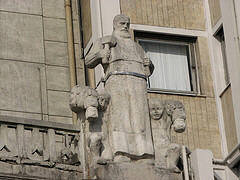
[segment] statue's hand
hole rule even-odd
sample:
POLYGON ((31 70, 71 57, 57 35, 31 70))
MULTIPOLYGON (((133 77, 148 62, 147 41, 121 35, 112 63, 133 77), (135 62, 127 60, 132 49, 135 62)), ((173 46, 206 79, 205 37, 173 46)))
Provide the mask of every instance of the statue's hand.
POLYGON ((143 64, 146 77, 147 76, 151 76, 153 72, 154 68, 154 66, 149 58, 144 58, 143 64))
POLYGON ((143 65, 146 66, 150 66, 150 62, 151 63, 149 58, 144 58, 143 65))
POLYGON ((185 121, 184 119, 176 119, 173 124, 173 127, 175 132, 180 133, 184 132, 186 126, 185 121))
POLYGON ((110 49, 106 48, 103 49, 99 52, 99 56, 102 60, 103 65, 104 64, 108 63, 108 61, 110 57, 111 53, 110 49))

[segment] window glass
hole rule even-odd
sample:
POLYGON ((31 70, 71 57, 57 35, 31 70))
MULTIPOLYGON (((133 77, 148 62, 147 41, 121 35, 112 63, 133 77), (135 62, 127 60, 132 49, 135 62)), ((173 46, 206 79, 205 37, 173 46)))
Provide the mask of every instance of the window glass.
POLYGON ((189 50, 188 45, 184 44, 176 44, 158 41, 144 40, 139 40, 139 44, 143 47, 148 56, 154 64, 155 68, 154 73, 150 76, 148 84, 150 88, 154 88, 174 90, 191 91, 191 86, 189 66, 188 59, 189 59, 188 55, 189 50))

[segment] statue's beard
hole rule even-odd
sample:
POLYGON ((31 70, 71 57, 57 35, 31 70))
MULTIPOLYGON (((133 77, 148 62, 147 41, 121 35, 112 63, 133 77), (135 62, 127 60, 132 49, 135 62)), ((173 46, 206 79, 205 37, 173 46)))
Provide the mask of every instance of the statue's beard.
POLYGON ((123 38, 131 38, 131 36, 129 32, 130 31, 120 30, 115 30, 114 33, 116 36, 123 38))

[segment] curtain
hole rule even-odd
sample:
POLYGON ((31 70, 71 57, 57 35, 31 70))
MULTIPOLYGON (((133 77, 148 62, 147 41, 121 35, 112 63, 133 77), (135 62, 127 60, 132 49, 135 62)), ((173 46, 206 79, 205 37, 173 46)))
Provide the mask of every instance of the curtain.
POLYGON ((148 56, 152 61, 155 67, 155 69, 152 75, 149 80, 149 84, 150 88, 155 88, 175 90, 191 91, 189 71, 187 51, 189 46, 185 45, 181 45, 169 44, 151 41, 140 40, 139 43, 144 49, 148 56))

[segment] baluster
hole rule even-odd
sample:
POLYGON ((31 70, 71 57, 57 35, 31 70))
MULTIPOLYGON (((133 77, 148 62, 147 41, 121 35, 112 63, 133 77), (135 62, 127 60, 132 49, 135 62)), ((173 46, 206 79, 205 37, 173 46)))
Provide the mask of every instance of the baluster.
POLYGON ((7 145, 7 125, 1 125, 0 128, 0 151, 4 150, 4 147, 6 151, 10 152, 11 151, 7 145))
POLYGON ((18 151, 18 155, 19 159, 22 159, 27 157, 24 144, 24 125, 19 125, 21 124, 17 125, 17 137, 18 151))
POLYGON ((55 130, 53 129, 48 129, 49 144, 49 148, 50 162, 55 162, 56 160, 56 147, 55 134, 55 130))
POLYGON ((65 135, 65 140, 64 144, 65 142, 65 147, 68 148, 70 148, 69 142, 70 144, 69 140, 69 136, 67 132, 65 135))
POLYGON ((36 153, 40 156, 44 155, 43 154, 43 148, 42 141, 39 140, 42 140, 40 136, 39 129, 37 128, 33 128, 32 133, 32 147, 31 152, 32 154, 36 153))

